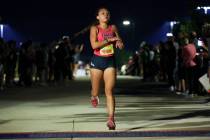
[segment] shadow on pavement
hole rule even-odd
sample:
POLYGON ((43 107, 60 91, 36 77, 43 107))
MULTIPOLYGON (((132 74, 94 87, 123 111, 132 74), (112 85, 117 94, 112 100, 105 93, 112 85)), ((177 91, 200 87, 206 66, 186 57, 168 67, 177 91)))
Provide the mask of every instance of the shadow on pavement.
POLYGON ((194 112, 188 113, 173 117, 168 117, 164 118, 154 119, 155 120, 172 120, 181 119, 185 119, 199 116, 208 117, 210 117, 210 110, 198 110, 200 111, 196 111, 194 112))

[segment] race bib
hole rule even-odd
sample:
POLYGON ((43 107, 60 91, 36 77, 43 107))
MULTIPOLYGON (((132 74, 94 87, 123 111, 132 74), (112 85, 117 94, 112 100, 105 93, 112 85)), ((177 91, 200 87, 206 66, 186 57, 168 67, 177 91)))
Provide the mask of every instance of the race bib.
POLYGON ((106 55, 110 55, 114 54, 114 51, 113 44, 109 44, 111 45, 108 45, 100 49, 100 54, 106 56, 106 55))

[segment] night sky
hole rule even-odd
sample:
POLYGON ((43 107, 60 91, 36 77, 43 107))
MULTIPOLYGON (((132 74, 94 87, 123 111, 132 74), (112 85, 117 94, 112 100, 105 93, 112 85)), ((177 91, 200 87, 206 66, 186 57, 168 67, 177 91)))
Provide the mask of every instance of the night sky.
POLYGON ((57 39, 63 35, 67 35, 72 36, 77 32, 84 28, 90 24, 95 20, 95 12, 97 8, 101 6, 105 6, 109 8, 111 13, 111 19, 113 23, 117 25, 120 31, 123 31, 125 27, 122 26, 122 22, 124 19, 128 19, 132 21, 133 25, 135 25, 135 35, 139 40, 150 34, 154 30, 160 25, 167 21, 174 20, 189 15, 193 7, 192 0, 136 0, 120 0, 122 1, 116 0, 65 0, 67 1, 59 0, 50 0, 31 0, 23 1, 1 0, 0 16, 2 17, 2 22, 7 24, 17 32, 21 34, 28 39, 31 39, 37 41, 49 41, 57 39))

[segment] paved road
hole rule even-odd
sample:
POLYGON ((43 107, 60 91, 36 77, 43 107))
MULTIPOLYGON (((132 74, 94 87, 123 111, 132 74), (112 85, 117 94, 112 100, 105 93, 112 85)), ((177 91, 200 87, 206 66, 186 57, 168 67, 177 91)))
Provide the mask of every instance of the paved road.
MULTIPOLYGON (((43 132, 82 132, 87 131, 92 133, 99 132, 107 132, 106 123, 107 118, 104 92, 102 87, 100 98, 100 104, 98 108, 92 108, 89 102, 90 96, 90 83, 89 78, 78 78, 78 80, 67 82, 58 86, 52 85, 46 87, 34 86, 30 88, 15 88, 9 89, 5 92, 0 94, 0 134, 8 133, 43 132)), ((117 83, 115 91, 116 101, 116 122, 117 128, 116 132, 151 131, 191 131, 196 131, 201 130, 210 132, 210 105, 202 103, 207 97, 186 98, 169 92, 166 83, 142 83, 139 78, 123 77, 119 77, 117 83)), ((181 138, 169 138, 172 139, 181 140, 181 138)), ((128 139, 126 138, 113 138, 116 139, 128 139)), ((141 138, 144 139, 156 139, 154 138, 141 138)), ((209 137, 203 137, 203 139, 209 139, 209 137)), ((192 140, 197 139, 194 136, 192 140)), ((107 140, 112 138, 103 138, 107 140)), ((134 139, 142 139, 140 138, 131 138, 134 139)), ((77 140, 81 138, 73 138, 77 140)), ((160 138, 165 140, 168 138, 160 138)))

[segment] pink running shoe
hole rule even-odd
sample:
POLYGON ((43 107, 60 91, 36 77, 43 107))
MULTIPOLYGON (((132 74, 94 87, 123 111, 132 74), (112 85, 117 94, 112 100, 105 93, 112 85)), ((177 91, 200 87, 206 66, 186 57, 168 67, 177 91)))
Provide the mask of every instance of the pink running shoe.
POLYGON ((107 128, 108 126, 109 130, 115 130, 116 126, 114 120, 115 119, 108 119, 107 124, 107 128))
POLYGON ((93 107, 97 107, 99 103, 99 99, 98 96, 94 96, 96 97, 92 96, 91 99, 91 103, 93 107))

